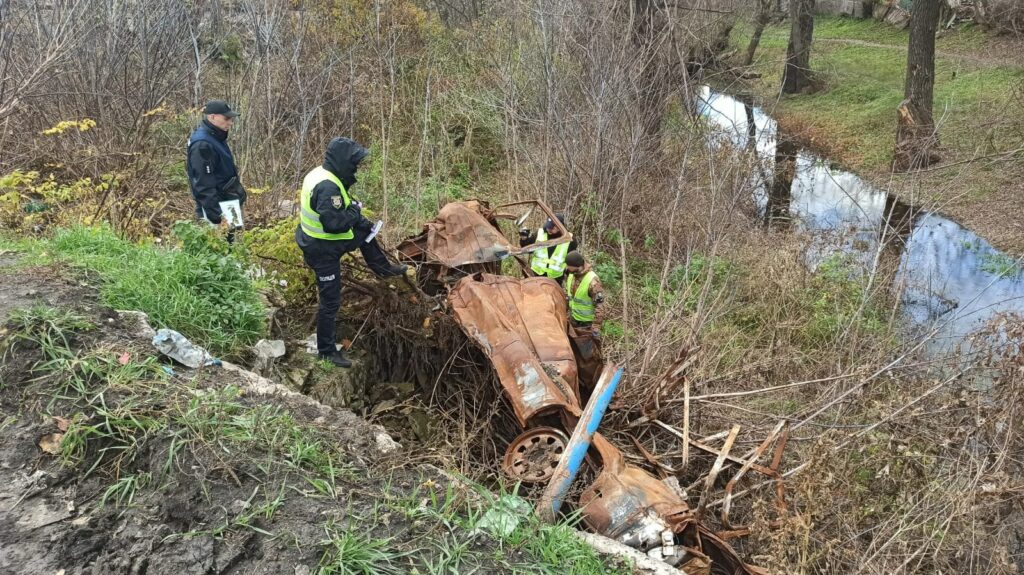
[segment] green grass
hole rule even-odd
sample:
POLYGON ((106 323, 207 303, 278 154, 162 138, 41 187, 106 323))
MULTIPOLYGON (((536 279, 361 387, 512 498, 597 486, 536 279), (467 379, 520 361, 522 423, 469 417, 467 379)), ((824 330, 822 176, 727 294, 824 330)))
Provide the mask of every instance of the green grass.
POLYGON ((74 265, 96 273, 101 279, 100 293, 105 304, 117 309, 139 310, 148 313, 154 326, 174 329, 215 354, 235 354, 265 334, 264 310, 254 285, 245 275, 239 261, 228 252, 226 244, 191 224, 177 224, 174 231, 182 241, 181 247, 163 247, 149 243, 133 243, 120 238, 109 229, 80 227, 59 231, 47 245, 55 254, 74 265))
POLYGON ((9 341, 9 346, 4 355, 5 361, 8 353, 13 353, 23 346, 28 345, 38 347, 46 360, 52 361, 63 358, 71 357, 69 338, 75 332, 83 332, 93 329, 94 325, 85 318, 70 310, 54 308, 44 305, 37 305, 30 308, 12 310, 8 322, 13 331, 9 341))
MULTIPOLYGON (((483 566, 501 565, 502 572, 535 575, 625 575, 633 572, 629 567, 598 556, 593 549, 579 539, 570 524, 575 522, 575 517, 558 524, 545 524, 532 512, 530 503, 515 496, 515 491, 500 486, 497 495, 464 479, 461 486, 452 483, 442 486, 432 481, 423 482, 412 490, 396 495, 385 489, 387 508, 400 513, 415 526, 422 539, 422 545, 429 548, 431 559, 407 572, 434 575, 476 572, 483 566), (486 528, 483 521, 492 510, 504 515, 503 520, 492 519, 486 528), (474 539, 467 534, 478 531, 474 539), (466 492, 465 486, 471 486, 470 494, 466 492)), ((427 553, 414 548, 409 555, 427 557, 427 553)))
MULTIPOLYGON (((811 60, 813 68, 825 85, 825 89, 814 94, 783 97, 775 112, 785 123, 793 121, 812 130, 814 136, 827 140, 839 151, 837 159, 852 168, 887 171, 891 163, 895 129, 895 111, 902 99, 908 32, 874 21, 843 18, 817 18, 811 60), (894 48, 865 46, 828 41, 836 39, 855 40, 887 45, 894 48)), ((934 108, 944 145, 961 154, 971 154, 977 149, 1004 150, 1020 139, 1020 134, 1010 129, 986 129, 983 125, 992 119, 1003 117, 1012 100, 1014 89, 1024 81, 1024 67, 972 62, 949 54, 966 52, 983 44, 985 36, 977 30, 964 30, 942 37, 938 43, 934 108)), ((764 75, 758 89, 764 101, 775 102, 788 38, 788 27, 776 25, 766 29, 756 57, 758 71, 764 75)), ((745 47, 749 37, 750 26, 742 26, 732 40, 737 47, 745 47)))
POLYGON ((905 43, 907 32, 892 26, 869 19, 859 19, 843 17, 824 17, 818 16, 815 21, 815 28, 814 33, 815 39, 832 39, 836 38, 853 39, 878 43, 893 44, 905 43))
POLYGON ((60 444, 62 464, 105 481, 97 499, 100 504, 124 509, 152 501, 152 493, 172 488, 182 481, 196 481, 209 494, 208 478, 190 474, 211 461, 225 469, 246 469, 247 476, 259 482, 257 490, 247 490, 245 506, 195 530, 174 534, 170 537, 223 536, 246 531, 269 537, 289 536, 275 529, 274 519, 296 497, 349 501, 350 508, 339 518, 324 523, 326 537, 314 543, 321 557, 318 574, 384 575, 413 573, 445 575, 498 568, 500 572, 546 575, 626 575, 631 569, 602 558, 577 538, 570 524, 550 525, 539 522, 526 503, 517 512, 518 526, 510 532, 475 531, 496 498, 483 487, 464 482, 421 480, 416 487, 398 488, 392 480, 360 491, 365 499, 355 504, 351 486, 367 483, 344 450, 316 428, 302 423, 282 407, 248 401, 236 387, 204 388, 166 376, 152 358, 134 353, 125 364, 107 349, 78 349, 93 323, 67 310, 39 307, 13 313, 6 351, 35 354, 31 372, 19 382, 25 395, 52 399, 46 410, 69 420, 60 444))
POLYGON ((326 548, 317 571, 317 575, 399 575, 404 572, 394 563, 403 555, 393 551, 391 540, 372 538, 361 531, 339 531, 332 526, 327 528, 328 537, 323 543, 326 548))
POLYGON ((981 258, 981 269, 986 272, 1002 277, 1010 277, 1017 276, 1023 271, 1019 259, 1000 253, 986 253, 981 258))
MULTIPOLYGON (((171 382, 154 357, 132 354, 126 362, 107 349, 76 350, 74 342, 94 327, 85 319, 67 310, 39 306, 12 312, 4 359, 35 350, 39 358, 28 368, 31 379, 24 391, 47 399, 46 411, 60 413, 70 421, 61 443, 61 460, 68 466, 82 466, 90 472, 103 468, 117 469, 113 483, 104 491, 103 502, 130 506, 137 489, 166 480, 187 448, 192 453, 208 453, 220 461, 240 456, 266 470, 283 468, 295 473, 299 481, 319 488, 310 494, 334 496, 337 481, 352 478, 352 468, 342 450, 326 441, 318 430, 302 424, 280 406, 244 403, 240 389, 231 387, 203 390, 171 382), (167 444, 166 461, 160 472, 118 473, 128 467, 145 445, 167 444)), ((247 526, 254 513, 271 514, 283 496, 269 498, 263 506, 250 506, 246 515, 235 518, 228 526, 247 526)))

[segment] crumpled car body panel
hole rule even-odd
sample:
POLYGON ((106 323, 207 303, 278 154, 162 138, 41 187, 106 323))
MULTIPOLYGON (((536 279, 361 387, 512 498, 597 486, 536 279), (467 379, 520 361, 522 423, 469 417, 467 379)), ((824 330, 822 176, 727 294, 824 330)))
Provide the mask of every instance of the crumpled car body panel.
POLYGON ((554 281, 544 278, 519 279, 487 274, 462 278, 448 296, 456 320, 462 328, 487 354, 521 424, 527 428, 531 419, 539 415, 563 410, 576 416, 580 414, 575 361, 565 330, 567 311, 560 286, 554 281))
POLYGON ((422 233, 401 243, 398 250, 407 257, 414 258, 421 257, 425 262, 441 264, 452 269, 466 265, 501 261, 518 249, 498 229, 489 209, 482 202, 474 201, 451 202, 442 207, 436 218, 425 224, 422 233))

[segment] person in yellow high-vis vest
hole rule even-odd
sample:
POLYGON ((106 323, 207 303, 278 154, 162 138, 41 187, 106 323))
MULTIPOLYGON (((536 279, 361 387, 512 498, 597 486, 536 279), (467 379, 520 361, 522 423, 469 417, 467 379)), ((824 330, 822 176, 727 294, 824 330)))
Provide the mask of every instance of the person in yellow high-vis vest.
POLYGON ((566 277, 564 285, 568 301, 570 321, 574 327, 594 328, 595 336, 600 334, 600 324, 597 320, 597 306, 604 301, 604 291, 599 278, 578 251, 572 251, 566 255, 566 277))
POLYGON ((569 326, 568 331, 577 361, 578 374, 583 401, 587 400, 602 367, 599 306, 604 302, 605 294, 599 278, 578 251, 572 251, 566 255, 566 272, 564 286, 569 308, 569 326))
MULTIPOLYGON (((548 277, 562 283, 564 279, 565 265, 565 259, 568 253, 576 249, 576 240, 570 242, 536 250, 531 254, 530 269, 535 276, 548 277)), ((548 219, 542 227, 536 232, 531 234, 526 228, 519 231, 521 247, 561 237, 561 232, 551 219, 548 219)), ((565 221, 563 214, 554 214, 564 227, 565 221)))
POLYGON ((368 154, 367 150, 349 138, 335 137, 328 145, 323 164, 311 170, 303 180, 300 199, 300 221, 295 233, 296 241, 303 253, 305 262, 315 272, 319 298, 317 321, 317 347, 319 357, 341 367, 350 367, 351 363, 336 346, 336 318, 341 302, 341 278, 340 257, 346 253, 359 249, 370 270, 381 278, 404 274, 408 266, 392 264, 372 233, 374 225, 361 214, 362 205, 349 194, 356 181, 356 170, 368 154))

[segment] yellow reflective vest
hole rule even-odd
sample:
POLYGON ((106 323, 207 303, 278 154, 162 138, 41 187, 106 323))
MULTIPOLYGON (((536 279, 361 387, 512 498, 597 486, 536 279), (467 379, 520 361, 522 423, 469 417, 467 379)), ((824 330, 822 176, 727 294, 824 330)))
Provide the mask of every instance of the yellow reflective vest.
POLYGON ((590 269, 583 277, 579 284, 574 288, 576 277, 574 274, 569 274, 565 281, 565 287, 569 300, 569 306, 572 318, 576 321, 582 323, 592 323, 595 319, 595 305, 589 293, 592 282, 597 277, 595 272, 590 269))
MULTIPOLYGON (((569 249, 569 241, 551 248, 547 247, 534 251, 531 260, 531 269, 539 276, 546 276, 552 279, 558 279, 564 274, 566 257, 569 249)), ((536 242, 548 241, 548 235, 542 227, 537 233, 536 242)))
POLYGON ((354 232, 350 229, 340 233, 329 233, 324 231, 319 215, 311 204, 313 190, 317 185, 326 180, 330 181, 339 187, 344 209, 352 203, 342 182, 331 172, 321 166, 317 166, 306 175, 303 181, 301 192, 300 225, 303 232, 311 237, 326 240, 349 240, 354 238, 354 232))

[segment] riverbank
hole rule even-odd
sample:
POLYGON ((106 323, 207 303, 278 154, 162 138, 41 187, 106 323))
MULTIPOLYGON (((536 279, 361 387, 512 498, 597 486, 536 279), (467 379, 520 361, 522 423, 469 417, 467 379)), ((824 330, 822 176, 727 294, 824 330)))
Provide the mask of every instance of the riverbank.
MULTIPOLYGON (((995 246, 1015 256, 1024 253, 1024 224, 1017 216, 1024 208, 1024 63, 1013 55, 1022 53, 1024 45, 1018 41, 987 35, 972 26, 943 32, 937 42, 935 116, 940 123, 943 163, 914 174, 897 175, 890 172, 895 130, 895 110, 902 99, 907 32, 874 21, 822 17, 817 19, 811 62, 822 88, 815 94, 779 97, 778 90, 788 37, 788 22, 766 28, 751 71, 760 73, 760 79, 729 87, 731 91, 749 91, 778 121, 781 129, 904 201, 947 215, 989 240, 995 246)), ((737 28, 732 37, 733 46, 744 53, 751 31, 748 26, 737 28)))

